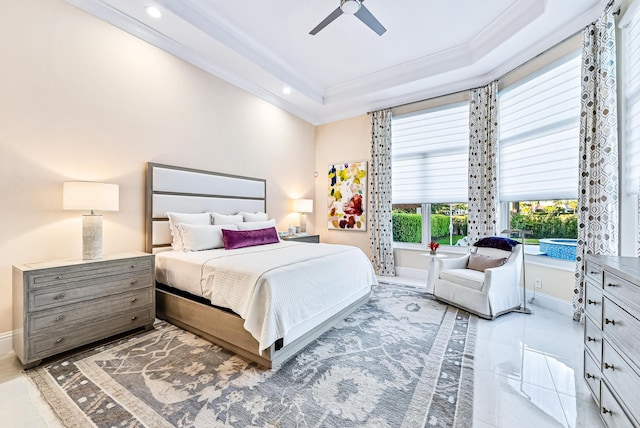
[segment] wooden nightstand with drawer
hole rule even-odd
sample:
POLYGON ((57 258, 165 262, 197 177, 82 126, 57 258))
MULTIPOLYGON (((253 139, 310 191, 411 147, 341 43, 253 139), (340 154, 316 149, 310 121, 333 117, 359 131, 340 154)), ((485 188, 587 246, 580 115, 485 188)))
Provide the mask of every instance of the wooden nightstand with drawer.
POLYGON ((127 253, 103 257, 98 260, 66 260, 27 264, 13 267, 13 348, 23 365, 30 368, 39 364, 42 359, 98 340, 141 327, 151 328, 155 319, 154 256, 146 253, 127 253))

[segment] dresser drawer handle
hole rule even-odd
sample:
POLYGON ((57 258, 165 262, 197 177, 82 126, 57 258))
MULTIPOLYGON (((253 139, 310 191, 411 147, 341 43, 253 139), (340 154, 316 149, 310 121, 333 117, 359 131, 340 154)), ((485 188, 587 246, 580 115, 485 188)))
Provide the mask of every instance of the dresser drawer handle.
POLYGON ((595 275, 599 274, 599 271, 595 271, 591 270, 589 272, 590 275, 595 275))
POLYGON ((607 283, 607 286, 610 287, 615 287, 619 285, 617 284, 611 283, 607 283))
POLYGON ((606 318, 605 319, 605 324, 609 324, 616 325, 615 320, 610 319, 606 318))
POLYGON ((132 269, 136 267, 136 264, 131 264, 131 267, 132 269))
POLYGON ((61 275, 57 275, 56 278, 57 279, 59 280, 63 278, 63 276, 61 275))
POLYGON ((65 316, 60 315, 56 317, 55 320, 57 322, 61 321, 64 317, 65 316))
POLYGON ((602 412, 603 414, 612 413, 611 410, 608 409, 604 407, 602 407, 602 412))
POLYGON ((137 298, 133 298, 129 301, 132 303, 136 302, 138 299, 137 298))
POLYGON ((586 378, 589 379, 596 379, 596 376, 592 374, 588 373, 586 373, 586 378))
POLYGON ((596 342, 598 340, 594 337, 591 337, 587 336, 587 340, 588 342, 592 341, 596 342))
POLYGON ((604 368, 607 369, 615 370, 615 369, 614 365, 610 364, 609 364, 605 362, 604 364, 604 368))
POLYGON ((56 340, 55 342, 59 344, 59 343, 63 342, 64 339, 65 338, 61 337, 57 339, 56 340))
POLYGON ((134 279, 132 280, 131 280, 130 284, 133 285, 137 283, 137 281, 138 280, 134 279))
POLYGON ((60 293, 56 295, 52 298, 55 300, 59 300, 64 298, 64 293, 60 293))
POLYGON ((597 305, 598 303, 598 301, 594 300, 592 300, 588 299, 587 302, 589 304, 597 305))
POLYGON ((139 317, 135 316, 132 316, 131 319, 133 321, 134 321, 139 317))

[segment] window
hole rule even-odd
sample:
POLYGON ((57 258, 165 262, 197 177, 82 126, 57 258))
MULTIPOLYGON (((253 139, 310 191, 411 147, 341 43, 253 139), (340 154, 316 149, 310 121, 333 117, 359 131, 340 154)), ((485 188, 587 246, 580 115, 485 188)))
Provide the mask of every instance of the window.
POLYGON ((535 245, 540 243, 540 251, 553 257, 575 259, 575 244, 572 240, 577 239, 577 214, 581 73, 580 53, 576 52, 500 91, 499 96, 499 142, 500 146, 499 173, 499 194, 507 212, 508 227, 533 231, 528 242, 535 245), (546 240, 552 240, 562 247, 557 254, 554 249, 546 250, 546 240), (564 248, 573 246, 573 255, 564 248))
POLYGON ((624 20, 625 31, 624 36, 625 61, 624 97, 626 107, 624 116, 625 132, 624 138, 625 142, 625 153, 623 166, 625 179, 628 193, 633 194, 640 192, 640 73, 640 7, 636 6, 634 10, 630 9, 625 15, 624 20))
POLYGON ((456 244, 459 238, 466 235, 467 219, 466 203, 468 190, 469 102, 460 102, 394 117, 392 121, 392 165, 393 229, 394 241, 401 242, 428 243, 431 239, 444 244, 456 244))

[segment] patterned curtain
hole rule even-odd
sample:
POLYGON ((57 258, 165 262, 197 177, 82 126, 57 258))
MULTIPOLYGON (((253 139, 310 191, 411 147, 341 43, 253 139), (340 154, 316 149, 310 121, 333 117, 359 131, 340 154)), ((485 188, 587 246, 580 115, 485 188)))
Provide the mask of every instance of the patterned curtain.
POLYGON ((376 274, 386 276, 395 276, 394 258, 393 254, 391 180, 391 110, 387 109, 370 113, 372 128, 371 153, 371 164, 369 170, 370 184, 369 211, 370 239, 372 261, 376 274))
POLYGON ((584 313, 584 275, 585 255, 590 254, 616 255, 618 248, 618 152, 617 125, 615 19, 610 6, 600 19, 583 29, 581 115, 579 161, 578 237, 575 278, 576 282, 573 299, 574 320, 581 321, 584 313))
POLYGON ((473 244, 480 238, 497 234, 498 218, 498 153, 497 130, 497 82, 493 82, 486 86, 470 90, 470 124, 469 147, 469 165, 468 240, 469 244, 473 244))

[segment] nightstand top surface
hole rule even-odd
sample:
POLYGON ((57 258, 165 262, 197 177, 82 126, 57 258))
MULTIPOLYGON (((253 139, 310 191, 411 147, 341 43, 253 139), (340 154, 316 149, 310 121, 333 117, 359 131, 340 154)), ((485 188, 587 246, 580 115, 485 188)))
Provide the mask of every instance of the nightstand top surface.
POLYGON ((34 270, 68 266, 83 264, 88 264, 109 261, 148 256, 152 254, 141 252, 124 252, 126 253, 121 253, 106 255, 99 259, 89 260, 84 260, 80 258, 76 258, 37 262, 27 263, 17 266, 22 270, 34 270))

